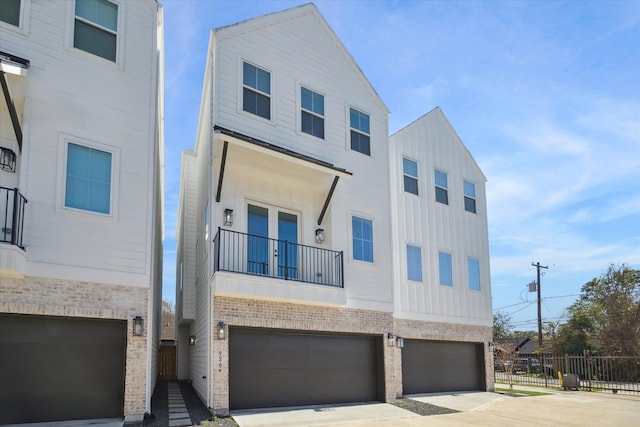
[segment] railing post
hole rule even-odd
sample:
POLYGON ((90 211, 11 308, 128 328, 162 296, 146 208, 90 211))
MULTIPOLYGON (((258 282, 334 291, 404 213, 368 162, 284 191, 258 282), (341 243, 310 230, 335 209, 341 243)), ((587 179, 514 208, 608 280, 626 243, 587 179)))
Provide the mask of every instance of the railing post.
POLYGON ((340 251, 340 287, 343 288, 344 288, 344 260, 343 251, 340 251))
POLYGON ((284 241, 285 251, 285 259, 284 263, 285 269, 284 276, 285 280, 288 280, 288 241, 286 240, 284 241))
POLYGON ((16 227, 17 222, 18 210, 18 201, 19 203, 18 195, 19 193, 18 188, 14 188, 13 207, 12 217, 11 232, 12 234, 11 241, 12 246, 17 244, 17 237, 18 231, 16 227))
POLYGON ((219 271, 220 255, 220 239, 222 238, 221 233, 221 227, 218 227, 218 229, 214 243, 215 259, 214 272, 215 272, 219 271))

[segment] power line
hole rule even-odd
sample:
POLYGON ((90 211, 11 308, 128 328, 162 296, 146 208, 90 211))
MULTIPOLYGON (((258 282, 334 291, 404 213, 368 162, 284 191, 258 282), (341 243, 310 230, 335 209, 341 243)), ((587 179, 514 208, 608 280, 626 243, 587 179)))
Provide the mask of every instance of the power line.
MULTIPOLYGON (((493 309, 494 312, 498 310, 503 310, 501 309, 513 307, 518 305, 527 304, 531 303, 536 301, 525 301, 517 303, 493 309)), ((568 295, 552 296, 543 298, 542 300, 553 299, 561 298, 574 297, 580 296, 580 294, 570 294, 572 295, 568 295)))

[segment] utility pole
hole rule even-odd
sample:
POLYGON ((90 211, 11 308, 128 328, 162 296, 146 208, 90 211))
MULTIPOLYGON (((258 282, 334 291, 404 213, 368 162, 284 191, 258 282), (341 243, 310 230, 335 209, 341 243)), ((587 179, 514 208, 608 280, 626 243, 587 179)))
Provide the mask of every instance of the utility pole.
POLYGON ((539 262, 535 263, 532 262, 532 266, 537 267, 537 299, 538 321, 538 341, 539 349, 542 350, 542 327, 541 304, 541 279, 540 281, 541 275, 540 270, 541 268, 548 269, 548 266, 542 266, 539 262))

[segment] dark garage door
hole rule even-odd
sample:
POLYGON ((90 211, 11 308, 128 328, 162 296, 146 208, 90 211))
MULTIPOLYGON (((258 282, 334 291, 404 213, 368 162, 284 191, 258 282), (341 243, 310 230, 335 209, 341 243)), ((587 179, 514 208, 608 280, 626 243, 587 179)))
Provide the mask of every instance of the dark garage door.
POLYGON ((405 345, 402 351, 402 368, 403 394, 410 394, 440 392, 485 390, 483 351, 482 344, 472 343, 416 340, 405 340, 405 345))
POLYGON ((283 331, 231 328, 229 335, 229 371, 230 409, 237 409, 292 406, 333 403, 376 401, 381 395, 383 375, 381 371, 381 344, 379 338, 368 336, 329 335, 299 333, 283 331))
POLYGON ((10 423, 23 423, 100 418, 123 418, 125 357, 127 325, 125 321, 0 314, 0 425, 10 423))

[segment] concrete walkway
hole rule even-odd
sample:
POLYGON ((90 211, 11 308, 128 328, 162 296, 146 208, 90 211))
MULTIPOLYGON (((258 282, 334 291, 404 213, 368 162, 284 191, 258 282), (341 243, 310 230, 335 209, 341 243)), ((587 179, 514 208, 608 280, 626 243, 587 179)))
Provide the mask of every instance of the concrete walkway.
POLYGON ((180 388, 177 382, 170 382, 168 385, 168 419, 169 417, 168 426, 171 427, 175 427, 192 426, 192 422, 180 388))

